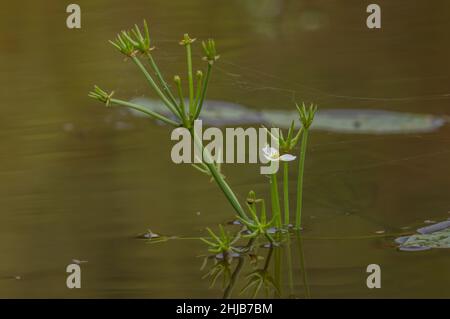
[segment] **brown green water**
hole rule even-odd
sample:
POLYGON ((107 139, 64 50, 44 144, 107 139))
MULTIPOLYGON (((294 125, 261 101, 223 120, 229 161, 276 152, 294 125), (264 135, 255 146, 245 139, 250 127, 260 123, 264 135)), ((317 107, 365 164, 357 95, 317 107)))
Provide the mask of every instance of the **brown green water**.
MULTIPOLYGON (((65 28, 65 3, 54 1, 5 2, 0 13, 0 91, 1 101, 0 134, 0 297, 222 297, 219 284, 211 289, 200 268, 205 247, 199 240, 175 240, 153 245, 134 239, 135 235, 148 229, 167 235, 201 236, 205 227, 224 223, 232 217, 232 210, 214 184, 188 166, 177 166, 170 160, 170 131, 142 118, 123 117, 119 110, 107 109, 86 97, 94 83, 116 91, 116 95, 125 98, 151 94, 139 72, 106 42, 118 31, 146 18, 149 22, 160 67, 170 75, 185 69, 185 56, 177 42, 185 32, 200 39, 215 37, 221 56, 210 85, 209 98, 237 103, 257 109, 292 109, 294 99, 316 102, 322 108, 360 108, 447 115, 450 101, 449 1, 378 1, 382 8, 382 30, 376 31, 365 28, 365 1, 346 1, 345 6, 335 1, 115 1, 78 1, 82 9, 82 30, 76 31, 65 28), (89 260, 82 266, 82 289, 67 290, 65 269, 72 259, 89 260)), ((305 175, 304 232, 303 251, 311 297, 450 297, 450 258, 446 249, 414 253, 397 252, 392 238, 327 240, 316 237, 349 237, 373 235, 376 231, 399 232, 404 226, 422 225, 423 221, 448 219, 450 209, 450 129, 448 125, 433 133, 373 136, 315 132, 311 134, 305 175), (366 286, 366 266, 374 263, 382 267, 382 289, 369 290, 366 286)), ((291 243, 293 284, 290 288, 286 246, 273 255, 281 260, 281 297, 304 297, 304 286, 300 269, 298 246, 294 238, 291 243)), ((250 188, 268 194, 266 180, 254 166, 228 165, 223 169, 242 200, 250 188)), ((243 277, 253 269, 247 262, 242 270, 243 277)), ((235 297, 246 280, 238 279, 235 297)))

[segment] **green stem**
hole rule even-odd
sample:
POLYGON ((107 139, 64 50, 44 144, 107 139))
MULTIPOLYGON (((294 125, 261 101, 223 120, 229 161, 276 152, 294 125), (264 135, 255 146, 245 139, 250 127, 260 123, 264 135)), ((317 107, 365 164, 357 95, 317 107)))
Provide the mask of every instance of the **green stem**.
POLYGON ((304 167, 306 155, 308 135, 308 129, 305 129, 302 135, 302 138, 300 156, 298 174, 297 192, 297 196, 296 219, 296 228, 300 228, 301 226, 302 201, 303 189, 303 179, 304 167))
POLYGON ((181 120, 181 115, 180 115, 176 105, 172 104, 168 99, 163 93, 157 85, 154 80, 141 62, 136 56, 131 57, 134 62, 142 72, 151 86, 164 103, 170 110, 174 115, 179 117, 181 120))
POLYGON ((271 187, 271 192, 272 212, 274 216, 275 216, 276 226, 280 228, 282 226, 282 222, 280 210, 279 194, 278 189, 277 178, 276 174, 272 174, 270 183, 271 187))
POLYGON ((283 165, 283 190, 284 202, 285 220, 284 222, 286 226, 289 225, 290 221, 289 200, 289 185, 288 187, 289 179, 289 167, 288 162, 284 162, 283 165))
POLYGON ((193 73, 192 68, 192 58, 191 47, 190 43, 187 43, 186 46, 187 60, 188 72, 188 76, 189 96, 189 112, 190 118, 193 118, 195 114, 194 95, 193 73))
POLYGON ((185 127, 189 129, 190 125, 188 117, 186 114, 183 92, 182 93, 181 79, 177 76, 175 76, 174 80, 176 84, 179 97, 179 105, 178 109, 180 113, 181 119, 185 127))
POLYGON ((137 110, 146 114, 155 119, 163 121, 164 123, 172 125, 178 127, 180 126, 180 124, 161 115, 152 111, 145 107, 140 105, 129 102, 124 101, 122 100, 111 98, 110 102, 114 104, 115 104, 131 108, 137 110))
MULTIPOLYGON (((197 88, 194 102, 195 110, 193 116, 195 117, 197 110, 197 106, 199 102, 200 97, 202 92, 203 80, 203 73, 202 73, 199 71, 201 73, 197 73, 197 82, 196 80, 197 88)), ((195 118, 194 119, 195 121, 195 118)))
POLYGON ((290 297, 293 297, 294 295, 294 283, 292 265, 292 259, 291 244, 291 240, 289 234, 287 237, 287 243, 286 250, 287 256, 286 254, 287 260, 288 276, 290 293, 290 297))
POLYGON ((239 257, 238 263, 236 267, 231 276, 230 281, 225 290, 223 295, 223 299, 228 299, 230 298, 234 287, 237 280, 238 279, 241 272, 242 268, 244 264, 244 257, 239 257))
POLYGON ((312 298, 311 297, 310 290, 308 281, 306 268, 305 261, 303 245, 302 238, 299 230, 298 229, 296 233, 298 248, 299 248, 300 266, 300 271, 302 272, 302 276, 305 292, 305 297, 308 299, 312 298))
POLYGON ((207 69, 206 73, 202 87, 202 91, 199 102, 198 103, 196 106, 196 109, 194 119, 197 119, 199 116, 201 112, 206 94, 208 85, 210 78, 212 68, 212 64, 208 63, 207 65, 207 69))
POLYGON ((282 257, 281 253, 282 253, 281 249, 279 247, 275 248, 274 274, 274 281, 276 284, 277 289, 274 290, 274 298, 280 297, 281 291, 278 289, 281 289, 282 276, 281 271, 281 267, 282 257))
POLYGON ((236 196, 224 179, 223 177, 217 169, 213 162, 212 157, 208 150, 204 148, 201 141, 195 132, 193 128, 191 128, 190 131, 195 143, 197 144, 201 151, 203 155, 205 164, 208 168, 212 176, 238 215, 245 220, 249 220, 245 212, 239 202, 236 196))
POLYGON ((265 261, 263 269, 264 271, 268 271, 268 268, 270 264, 271 259, 273 255, 273 251, 274 249, 272 244, 269 249, 268 253, 266 257, 266 261, 265 261))
POLYGON ((148 51, 146 55, 149 61, 150 65, 153 69, 155 73, 155 74, 163 88, 163 90, 166 94, 172 104, 176 105, 177 103, 175 97, 172 93, 168 85, 158 67, 152 56, 148 51))
MULTIPOLYGON (((232 275, 229 283, 227 287, 224 292, 223 299, 227 299, 231 297, 232 291, 241 272, 242 268, 244 264, 244 258, 242 255, 239 259, 238 263, 232 275)), ((247 252, 248 251, 252 249, 255 238, 251 238, 248 243, 246 247, 247 252)))

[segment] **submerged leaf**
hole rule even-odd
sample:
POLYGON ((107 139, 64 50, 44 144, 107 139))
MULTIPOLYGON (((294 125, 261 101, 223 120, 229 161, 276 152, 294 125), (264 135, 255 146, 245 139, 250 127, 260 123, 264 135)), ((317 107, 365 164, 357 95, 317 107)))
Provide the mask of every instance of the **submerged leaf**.
MULTIPOLYGON (((426 114, 407 113, 383 110, 367 109, 320 109, 315 116, 314 121, 310 129, 341 133, 362 134, 397 134, 427 132, 432 132, 443 126, 447 121, 442 117, 426 114)), ((298 120, 298 113, 295 109, 291 110, 256 110, 237 104, 223 101, 205 100, 200 119, 204 121, 205 125, 217 126, 236 125, 259 125, 263 124, 275 127, 289 129, 293 120, 297 129, 301 126, 298 120)), ((151 110, 169 117, 170 115, 162 102, 141 97, 132 100, 133 103, 138 103, 147 107, 151 110)), ((134 116, 143 116, 133 111, 134 116)))

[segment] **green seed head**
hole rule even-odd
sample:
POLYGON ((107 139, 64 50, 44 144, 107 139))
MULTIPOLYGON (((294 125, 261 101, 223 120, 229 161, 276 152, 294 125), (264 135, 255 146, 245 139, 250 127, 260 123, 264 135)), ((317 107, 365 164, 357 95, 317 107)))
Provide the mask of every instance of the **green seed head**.
POLYGON ((122 31, 122 32, 118 34, 115 40, 109 42, 117 49, 123 54, 130 57, 135 56, 136 52, 135 45, 136 43, 131 37, 128 31, 122 31))
POLYGON ((309 128, 313 122, 317 108, 317 106, 311 103, 309 107, 307 108, 303 102, 301 108, 297 103, 296 105, 299 115, 300 120, 304 129, 309 129, 309 128))
POLYGON ((135 45, 135 49, 141 52, 142 53, 148 53, 155 48, 151 47, 151 43, 148 26, 146 21, 145 19, 143 23, 144 27, 144 33, 141 33, 141 31, 138 25, 135 25, 134 29, 131 30, 132 37, 130 36, 133 41, 134 41, 135 45))
POLYGON ((215 45, 215 41, 212 39, 208 39, 207 41, 203 41, 202 44, 203 49, 205 54, 205 56, 203 59, 207 61, 208 63, 212 64, 217 60, 218 60, 220 56, 218 55, 217 54, 215 45))
POLYGON ((106 106, 110 106, 112 97, 114 95, 114 91, 113 91, 110 93, 108 93, 97 86, 94 86, 94 90, 90 92, 89 92, 88 96, 97 100, 103 103, 105 103, 106 106))
POLYGON ((184 45, 184 46, 192 44, 196 39, 194 38, 190 38, 188 34, 186 33, 183 38, 179 43, 180 45, 184 45))

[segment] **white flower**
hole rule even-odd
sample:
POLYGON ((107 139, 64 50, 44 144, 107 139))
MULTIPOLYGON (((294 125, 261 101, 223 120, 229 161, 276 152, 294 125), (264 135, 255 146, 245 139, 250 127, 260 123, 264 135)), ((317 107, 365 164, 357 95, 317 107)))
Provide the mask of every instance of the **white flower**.
POLYGON ((266 159, 270 161, 292 161, 296 159, 296 156, 289 154, 284 154, 280 156, 279 152, 274 148, 273 147, 269 147, 269 145, 266 145, 262 150, 266 159))

